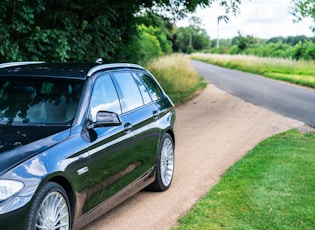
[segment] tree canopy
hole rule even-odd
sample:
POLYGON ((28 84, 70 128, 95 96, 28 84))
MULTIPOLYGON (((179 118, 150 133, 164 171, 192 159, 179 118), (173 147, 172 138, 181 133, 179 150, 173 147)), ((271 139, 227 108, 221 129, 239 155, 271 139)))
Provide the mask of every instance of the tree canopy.
POLYGON ((292 59, 299 60, 315 60, 315 37, 308 37, 301 35, 297 36, 279 37, 274 37, 267 39, 256 38, 250 35, 243 35, 239 31, 239 35, 231 39, 221 39, 219 49, 215 44, 217 40, 212 40, 212 44, 210 49, 206 51, 211 53, 230 54, 238 54, 251 55, 263 57, 272 57, 292 59))
POLYGON ((311 27, 312 31, 315 32, 315 0, 291 0, 292 5, 291 10, 291 14, 295 16, 295 21, 298 22, 300 21, 304 18, 310 18, 313 20, 313 24, 311 27))
POLYGON ((199 51, 210 48, 210 39, 205 29, 202 28, 201 23, 201 19, 195 16, 193 16, 189 19, 190 23, 189 27, 183 28, 178 28, 176 32, 175 42, 174 46, 175 45, 174 49, 177 53, 178 52, 190 53, 194 51, 199 51))
MULTIPOLYGON (((135 44, 139 44, 139 38, 143 38, 144 28, 139 31, 139 27, 144 21, 143 16, 145 12, 150 12, 156 14, 173 22, 177 19, 185 17, 187 13, 195 11, 197 6, 206 7, 210 6, 213 2, 217 1, 225 8, 227 12, 236 12, 242 0, 160 0, 156 1, 148 0, 127 0, 123 1, 109 0, 88 1, 84 0, 2 0, 0 7, 0 32, 1 36, 0 51, 0 62, 32 60, 59 61, 92 61, 101 56, 106 62, 123 61, 129 61, 136 62, 139 56, 135 44)), ((165 42, 164 46, 170 46, 165 42)), ((159 31, 155 31, 157 36, 159 31)), ((158 37, 163 40, 162 36, 158 37)))

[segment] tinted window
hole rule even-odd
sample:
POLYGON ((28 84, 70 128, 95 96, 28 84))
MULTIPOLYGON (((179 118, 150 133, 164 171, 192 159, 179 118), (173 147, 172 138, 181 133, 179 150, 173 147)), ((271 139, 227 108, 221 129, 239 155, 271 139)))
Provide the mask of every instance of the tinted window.
POLYGON ((141 106, 144 104, 141 94, 138 87, 137 82, 130 73, 126 72, 122 72, 124 73, 115 73, 114 75, 115 79, 119 85, 123 95, 123 100, 125 104, 124 112, 126 112, 141 106))
POLYGON ((139 76, 135 74, 133 75, 138 86, 140 90, 143 100, 145 104, 150 103, 152 101, 147 89, 143 83, 142 80, 140 80, 139 76))
POLYGON ((159 86, 156 83, 152 78, 144 74, 140 74, 140 76, 143 80, 151 96, 154 101, 161 99, 163 97, 163 93, 159 86))
POLYGON ((7 79, 4 78, 0 79, 0 122, 11 124, 14 122, 25 123, 42 123, 47 124, 56 123, 63 123, 71 121, 74 117, 81 94, 83 83, 83 81, 64 79, 42 78, 18 77, 7 79))
POLYGON ((99 111, 105 111, 114 112, 120 114, 121 114, 121 109, 119 99, 111 77, 108 75, 103 75, 98 78, 95 82, 92 94, 92 96, 90 104, 91 111, 90 118, 92 121, 96 121, 96 113, 99 111))

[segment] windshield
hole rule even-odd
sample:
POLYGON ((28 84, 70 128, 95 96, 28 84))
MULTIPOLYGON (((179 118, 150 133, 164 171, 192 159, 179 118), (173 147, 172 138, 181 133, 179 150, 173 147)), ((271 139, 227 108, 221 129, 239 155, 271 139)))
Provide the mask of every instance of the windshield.
POLYGON ((11 125, 16 123, 19 124, 51 124, 63 124, 71 122, 74 117, 82 91, 83 81, 78 80, 49 78, 17 77, 9 77, 5 78, 0 78, 0 124, 6 124, 11 125))

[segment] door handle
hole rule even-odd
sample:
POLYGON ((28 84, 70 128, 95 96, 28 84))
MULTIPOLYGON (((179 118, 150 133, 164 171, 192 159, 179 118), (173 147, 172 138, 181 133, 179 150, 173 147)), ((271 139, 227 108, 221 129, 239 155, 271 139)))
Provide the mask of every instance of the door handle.
POLYGON ((132 127, 133 127, 131 123, 127 122, 126 124, 125 122, 124 129, 124 130, 126 133, 131 132, 132 127))
POLYGON ((156 110, 154 110, 153 113, 153 117, 154 119, 158 119, 159 117, 159 112, 156 110))

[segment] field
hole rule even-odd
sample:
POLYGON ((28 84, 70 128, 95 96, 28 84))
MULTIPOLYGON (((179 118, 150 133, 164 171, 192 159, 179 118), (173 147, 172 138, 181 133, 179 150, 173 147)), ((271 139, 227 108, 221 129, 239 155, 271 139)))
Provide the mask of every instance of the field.
POLYGON ((300 60, 298 61, 290 59, 272 58, 265 58, 253 56, 239 55, 229 55, 211 54, 195 53, 191 55, 190 54, 190 58, 198 60, 228 68, 241 70, 246 72, 250 72, 274 79, 280 80, 296 84, 315 88, 315 61, 308 61, 300 60))

